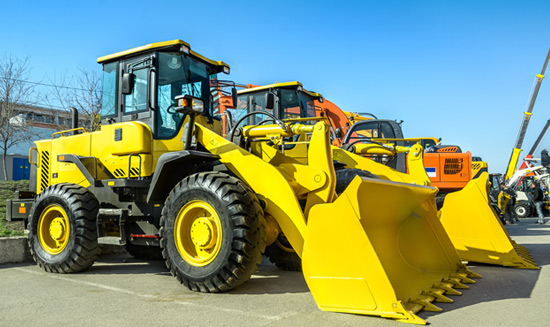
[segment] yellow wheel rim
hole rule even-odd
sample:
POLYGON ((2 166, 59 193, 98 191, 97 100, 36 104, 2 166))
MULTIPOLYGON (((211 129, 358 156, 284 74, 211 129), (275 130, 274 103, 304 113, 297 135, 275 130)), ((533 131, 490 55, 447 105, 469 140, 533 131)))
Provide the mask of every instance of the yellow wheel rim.
POLYGON ((194 266, 205 266, 212 262, 216 257, 221 249, 222 237, 222 228, 220 219, 213 207, 209 204, 205 202, 196 200, 190 202, 183 206, 177 215, 174 228, 174 236, 176 247, 184 260, 194 266))
POLYGON ((56 255, 62 252, 67 245, 70 233, 70 225, 68 217, 64 209, 60 206, 56 204, 52 204, 45 209, 41 214, 38 221, 37 232, 40 245, 48 254, 56 255))

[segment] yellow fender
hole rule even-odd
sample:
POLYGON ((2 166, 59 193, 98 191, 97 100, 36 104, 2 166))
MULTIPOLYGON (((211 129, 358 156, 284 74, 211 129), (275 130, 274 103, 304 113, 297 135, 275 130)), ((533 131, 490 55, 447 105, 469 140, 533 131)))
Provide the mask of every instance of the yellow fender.
POLYGON ((488 172, 483 172, 479 178, 473 179, 462 190, 447 194, 444 203, 438 214, 442 223, 460 256, 464 260, 519 268, 534 269, 539 269, 526 249, 512 240, 494 211, 490 206, 487 188, 488 178, 488 172))

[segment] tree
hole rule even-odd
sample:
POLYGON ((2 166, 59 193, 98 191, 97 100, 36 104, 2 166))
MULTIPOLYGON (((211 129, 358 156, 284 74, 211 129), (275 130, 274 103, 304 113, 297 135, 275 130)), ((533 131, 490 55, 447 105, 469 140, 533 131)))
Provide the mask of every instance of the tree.
POLYGON ((33 85, 26 82, 28 79, 31 70, 28 63, 28 58, 22 59, 18 59, 11 56, 5 56, 0 59, 0 151, 2 151, 2 157, 4 177, 7 181, 8 178, 6 160, 7 151, 14 146, 31 138, 33 134, 25 125, 23 120, 18 117, 17 108, 21 107, 28 103, 30 98, 33 93, 33 85))
POLYGON ((100 126, 100 115, 102 96, 102 82, 101 75, 94 70, 79 69, 80 73, 74 76, 69 78, 66 75, 50 80, 53 88, 52 94, 56 102, 64 108, 68 109, 75 106, 79 113, 79 121, 84 123, 84 127, 93 131, 98 130, 100 126))

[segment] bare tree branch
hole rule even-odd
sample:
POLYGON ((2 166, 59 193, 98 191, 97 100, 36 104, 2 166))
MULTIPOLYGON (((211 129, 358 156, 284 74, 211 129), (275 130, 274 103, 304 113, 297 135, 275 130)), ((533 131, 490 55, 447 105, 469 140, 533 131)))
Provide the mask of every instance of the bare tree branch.
POLYGON ((80 73, 70 78, 65 74, 50 80, 53 91, 51 95, 62 107, 68 109, 74 106, 79 112, 80 122, 85 124, 83 127, 93 131, 98 130, 100 126, 100 115, 102 96, 102 82, 101 75, 92 70, 79 69, 80 73), (66 86, 71 84, 73 87, 66 86))
POLYGON ((2 151, 4 178, 8 179, 6 160, 7 151, 14 146, 31 138, 33 134, 25 125, 21 117, 17 117, 17 108, 25 105, 29 100, 34 91, 32 84, 25 83, 29 76, 31 70, 29 66, 28 58, 18 59, 10 55, 0 58, 0 151, 2 151))

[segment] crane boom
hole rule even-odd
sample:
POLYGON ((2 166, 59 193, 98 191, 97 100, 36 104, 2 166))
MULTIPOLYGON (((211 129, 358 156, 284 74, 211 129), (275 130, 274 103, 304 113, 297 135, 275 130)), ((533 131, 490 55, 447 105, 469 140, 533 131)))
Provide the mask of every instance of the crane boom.
POLYGON ((516 169, 517 164, 521 150, 527 128, 531 117, 533 108, 544 76, 544 74, 550 58, 550 48, 545 60, 543 67, 540 74, 536 75, 536 84, 532 93, 527 110, 524 112, 524 116, 520 127, 515 146, 510 157, 507 169, 505 176, 506 179, 510 179, 516 169))

